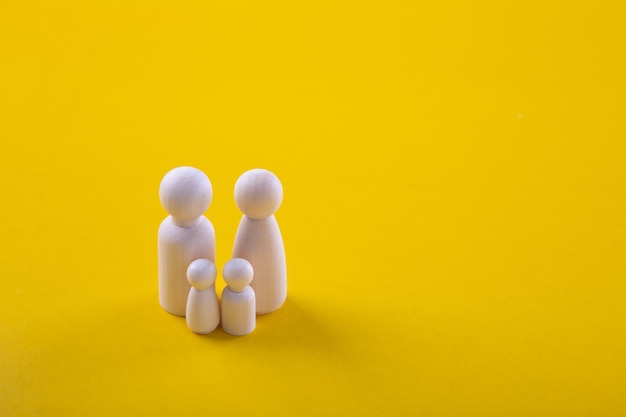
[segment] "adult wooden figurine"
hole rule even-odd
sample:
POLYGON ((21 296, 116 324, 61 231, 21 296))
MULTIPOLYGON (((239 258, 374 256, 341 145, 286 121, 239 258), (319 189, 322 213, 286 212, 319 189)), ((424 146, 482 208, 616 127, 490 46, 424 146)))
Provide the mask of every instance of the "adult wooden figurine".
POLYGON ((200 170, 190 167, 178 167, 167 173, 162 180, 160 186, 160 199, 163 206, 170 215, 161 223, 158 233, 158 276, 160 305, 169 313, 180 316, 185 316, 187 299, 190 289, 190 284, 187 279, 186 272, 191 262, 200 258, 206 258, 215 263, 215 235, 213 226, 203 214, 209 207, 212 197, 212 186, 207 176, 200 170))
POLYGON ((262 169, 253 169, 242 174, 236 182, 234 193, 237 206, 244 214, 240 222, 235 239, 233 254, 233 258, 243 258, 250 262, 253 268, 253 279, 251 285, 256 295, 256 314, 263 314, 275 311, 282 305, 286 298, 287 289, 286 270, 286 262, 283 241, 274 213, 279 207, 282 201, 283 193, 282 185, 277 177, 269 171, 262 169))

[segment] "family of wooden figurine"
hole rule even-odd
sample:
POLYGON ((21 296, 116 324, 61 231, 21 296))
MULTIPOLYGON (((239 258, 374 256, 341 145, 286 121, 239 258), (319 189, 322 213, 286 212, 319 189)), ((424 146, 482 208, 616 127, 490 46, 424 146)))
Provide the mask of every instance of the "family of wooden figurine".
POLYGON ((236 182, 234 192, 236 204, 243 213, 234 242, 233 257, 223 268, 223 277, 227 285, 222 292, 220 309, 215 288, 216 271, 215 260, 215 233, 212 224, 204 215, 212 200, 212 186, 208 177, 200 170, 190 167, 178 167, 167 173, 161 181, 159 193, 162 205, 170 215, 161 222, 158 234, 158 266, 159 298, 161 306, 172 315, 185 316, 188 327, 196 333, 204 334, 212 332, 221 323, 222 330, 233 335, 244 335, 253 331, 256 325, 256 314, 265 314, 277 310, 286 299, 286 265, 283 241, 274 213, 282 203, 283 191, 279 179, 269 171, 255 168, 242 174, 236 182))

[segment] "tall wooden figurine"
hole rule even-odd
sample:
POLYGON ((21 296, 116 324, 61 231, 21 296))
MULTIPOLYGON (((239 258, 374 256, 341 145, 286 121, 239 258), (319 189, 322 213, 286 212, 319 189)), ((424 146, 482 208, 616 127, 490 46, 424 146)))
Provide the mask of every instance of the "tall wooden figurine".
POLYGON ((212 186, 207 176, 200 170, 190 167, 179 167, 172 170, 165 175, 160 184, 160 199, 163 206, 170 215, 161 223, 158 233, 158 276, 160 305, 169 313, 180 316, 185 316, 187 299, 190 287, 186 274, 189 264, 196 259, 205 258, 215 262, 215 235, 213 226, 203 214, 209 207, 212 197, 212 186))
POLYGON ((242 258, 247 260, 251 263, 254 273, 251 285, 256 295, 256 314, 263 314, 272 312, 278 309, 285 301, 287 292, 286 263, 283 241, 274 213, 279 207, 282 201, 283 193, 282 185, 277 177, 269 171, 262 169, 253 169, 242 174, 236 182, 234 193, 237 206, 244 214, 240 222, 235 239, 233 254, 233 258, 242 258))

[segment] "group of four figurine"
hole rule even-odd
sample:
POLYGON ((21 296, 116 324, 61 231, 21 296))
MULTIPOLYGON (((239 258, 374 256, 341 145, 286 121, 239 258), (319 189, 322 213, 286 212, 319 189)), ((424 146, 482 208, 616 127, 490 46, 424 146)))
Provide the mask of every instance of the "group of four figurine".
POLYGON ((200 170, 190 167, 178 167, 167 173, 161 181, 159 194, 162 205, 170 215, 161 222, 158 234, 158 256, 159 298, 161 306, 170 313, 186 317, 187 324, 192 331, 202 334, 211 333, 220 323, 224 331, 233 335, 244 335, 253 331, 256 325, 256 314, 265 314, 277 310, 286 299, 286 265, 283 241, 274 213, 282 203, 283 189, 279 180, 272 172, 262 169, 253 169, 242 174, 237 181, 234 190, 236 204, 243 213, 234 242, 233 257, 223 268, 223 277, 227 285, 222 292, 220 309, 215 288, 217 272, 215 264, 215 233, 211 222, 203 215, 210 205, 212 197, 212 186, 208 177, 200 170))

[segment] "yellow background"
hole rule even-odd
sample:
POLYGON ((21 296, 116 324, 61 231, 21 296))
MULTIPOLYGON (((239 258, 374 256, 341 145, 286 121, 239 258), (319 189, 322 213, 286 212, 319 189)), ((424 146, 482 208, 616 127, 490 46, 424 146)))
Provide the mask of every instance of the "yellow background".
POLYGON ((100 1, 96 2, 7 0, 0 9, 0 416, 137 416, 174 415, 258 416, 618 416, 626 414, 626 284, 626 11, 622 2, 464 2, 216 1, 206 2, 100 1), (214 201, 207 213, 216 228, 218 270, 228 260, 240 216, 231 194, 237 177, 247 169, 264 166, 282 179, 286 197, 277 215, 287 249, 289 295, 282 310, 259 318, 254 334, 236 339, 220 331, 201 337, 187 330, 184 319, 165 314, 157 302, 156 232, 166 214, 157 199, 161 176, 177 165, 192 165, 205 171, 214 185, 214 201))

